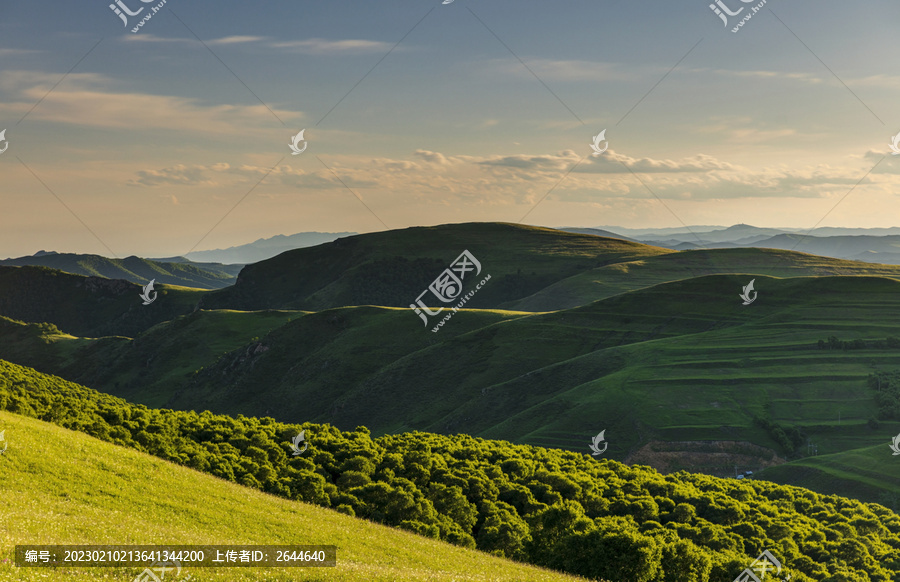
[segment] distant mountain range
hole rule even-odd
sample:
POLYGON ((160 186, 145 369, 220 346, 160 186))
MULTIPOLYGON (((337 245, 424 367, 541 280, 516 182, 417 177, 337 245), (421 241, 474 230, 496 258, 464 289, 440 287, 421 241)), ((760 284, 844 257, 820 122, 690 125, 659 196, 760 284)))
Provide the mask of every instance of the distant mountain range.
POLYGON ((97 255, 39 251, 36 255, 0 260, 0 266, 19 267, 25 266, 46 267, 73 274, 110 279, 119 279, 143 285, 154 279, 157 283, 204 289, 217 289, 233 284, 243 265, 226 265, 215 263, 196 263, 185 259, 164 261, 148 259, 133 256, 122 259, 113 259, 97 255))
POLYGON ((900 265, 900 227, 863 229, 853 228, 821 227, 808 232, 802 229, 772 228, 762 228, 744 224, 727 227, 711 226, 695 226, 684 228, 646 229, 631 229, 613 226, 606 226, 599 228, 560 228, 565 231, 616 237, 624 240, 641 242, 655 246, 677 250, 749 247, 791 250, 827 257, 883 264, 900 265))
POLYGON ((289 250, 314 246, 355 234, 350 232, 336 233, 306 232, 288 236, 278 235, 243 245, 222 249, 192 252, 185 256, 146 259, 134 256, 123 259, 116 259, 90 254, 61 253, 41 250, 33 255, 0 260, 0 266, 24 266, 47 267, 73 274, 123 280, 144 285, 154 278, 157 283, 201 289, 220 289, 234 284, 242 268, 247 264, 266 260, 289 250))
MULTIPOLYGON (((250 264, 271 258, 289 250, 314 246, 325 243, 331 242, 339 238, 358 234, 354 232, 327 233, 323 232, 303 232, 287 236, 283 235, 278 235, 268 238, 262 238, 247 244, 221 249, 190 252, 185 257, 191 261, 204 261, 228 264, 250 264)), ((173 259, 156 259, 154 260, 175 262, 173 259)))

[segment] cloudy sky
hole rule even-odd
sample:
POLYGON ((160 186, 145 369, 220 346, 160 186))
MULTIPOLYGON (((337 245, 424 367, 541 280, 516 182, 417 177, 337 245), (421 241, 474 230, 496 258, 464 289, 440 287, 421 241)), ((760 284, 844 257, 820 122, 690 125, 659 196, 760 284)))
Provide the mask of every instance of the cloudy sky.
POLYGON ((890 141, 900 130, 900 60, 896 49, 900 2, 871 0, 865 6, 834 0, 770 0, 755 14, 756 1, 721 0, 732 15, 727 27, 706 0, 633 2, 598 0, 454 0, 305 1, 169 0, 134 34, 130 30, 162 1, 123 0, 128 26, 109 6, 111 0, 0 3, 0 130, 6 129, 0 161, 0 257, 27 255, 42 249, 119 256, 168 256, 241 244, 263 237, 307 231, 369 231, 469 221, 500 221, 552 226, 674 227, 707 224, 811 228, 815 226, 880 227, 899 226, 900 156, 891 156, 890 141), (293 156, 288 143, 303 128, 307 149, 293 156), (593 157, 591 139, 605 129, 607 151, 593 157), (735 34, 731 27, 751 15, 735 34))

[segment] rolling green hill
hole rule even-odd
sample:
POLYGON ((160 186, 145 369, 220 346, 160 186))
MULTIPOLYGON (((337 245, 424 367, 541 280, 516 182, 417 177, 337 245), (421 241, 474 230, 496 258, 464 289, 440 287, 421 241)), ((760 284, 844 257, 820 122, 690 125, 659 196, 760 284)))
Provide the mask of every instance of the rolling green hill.
MULTIPOLYGON (((610 443, 607 456, 621 461, 655 457, 644 447, 653 442, 666 442, 675 462, 638 461, 673 470, 686 469, 726 476, 736 468, 757 470, 772 464, 774 454, 787 459, 803 454, 803 445, 786 443, 776 428, 818 443, 820 455, 882 445, 900 430, 898 422, 885 422, 876 430, 867 424, 878 412, 865 380, 872 371, 900 368, 900 350, 873 345, 900 330, 900 281, 871 277, 756 278, 758 301, 743 307, 737 294, 753 275, 717 275, 679 281, 619 295, 576 309, 543 314, 463 309, 438 334, 424 329, 408 309, 353 307, 313 313, 291 312, 253 313, 202 311, 157 326, 134 339, 114 338, 86 341, 46 329, 6 321, 0 329, 0 356, 148 405, 272 417, 289 422, 326 422, 345 429, 364 424, 376 434, 421 430, 442 433, 457 432, 585 452, 592 436, 605 429, 610 443), (866 338, 873 344, 865 349, 833 351, 818 349, 817 341, 833 335, 849 340, 866 338), (763 448, 750 456, 719 452, 723 442, 744 443, 763 448), (758 417, 773 424, 768 429, 754 420, 758 417)), ((887 463, 878 466, 882 483, 900 480, 900 465, 887 463)), ((875 502, 886 490, 860 489, 861 498, 875 502)))
POLYGON ((15 545, 57 544, 168 545, 264 544, 337 545, 337 566, 333 568, 184 568, 181 579, 191 575, 195 582, 280 581, 392 582, 398 580, 423 581, 497 581, 574 582, 577 578, 532 567, 349 516, 331 510, 262 493, 151 456, 31 418, 0 411, 0 430, 5 430, 9 447, 0 460, 0 580, 9 582, 133 580, 142 568, 17 568, 12 565, 15 545))
POLYGON ((492 280, 471 302, 472 307, 489 308, 530 295, 552 284, 584 271, 612 263, 642 259, 674 251, 621 240, 504 223, 468 223, 430 227, 419 227, 347 237, 319 246, 289 251, 270 259, 245 267, 234 286, 206 294, 200 306, 206 309, 226 308, 243 310, 282 309, 320 310, 353 305, 409 306, 443 270, 466 249, 483 265, 482 277, 490 273, 492 280))
MULTIPOLYGON (((147 307, 137 300, 138 286, 98 277, 81 277, 37 267, 0 267, 0 316, 35 323, 52 323, 67 333, 87 337, 122 335, 132 337, 160 322, 192 312, 197 308, 245 310, 276 309, 315 311, 357 305, 375 305, 407 308, 466 248, 482 263, 482 276, 491 275, 491 280, 465 307, 541 312, 586 305, 596 300, 663 283, 711 274, 750 273, 779 277, 839 275, 900 278, 900 267, 830 259, 795 252, 761 249, 720 249, 708 251, 678 252, 616 239, 501 223, 470 223, 408 229, 348 237, 315 247, 294 250, 244 268, 233 286, 213 291, 163 285, 163 297, 147 307)), ((149 278, 155 271, 141 272, 149 278)))
POLYGON ((216 263, 194 263, 184 259, 178 262, 163 262, 132 256, 122 259, 112 259, 98 255, 63 253, 40 253, 35 255, 4 260, 0 260, 0 266, 42 266, 69 273, 111 279, 121 279, 143 285, 154 279, 159 283, 170 285, 206 289, 217 289, 233 284, 243 265, 224 265, 216 263))
MULTIPOLYGON (((606 429, 611 459, 649 464, 667 471, 684 469, 725 476, 739 470, 757 470, 804 456, 805 440, 816 443, 821 456, 882 446, 900 427, 891 420, 874 429, 869 421, 878 413, 866 380, 870 373, 900 368, 900 351, 882 344, 899 329, 897 269, 775 250, 729 249, 677 253, 612 239, 504 224, 462 224, 349 237, 312 249, 299 249, 247 268, 234 287, 214 292, 161 285, 157 302, 141 306, 138 285, 33 267, 0 267, 0 314, 34 325, 0 319, 0 356, 151 406, 270 416, 285 421, 313 420, 348 429, 363 424, 379 435, 410 430, 468 434, 585 452, 591 437, 606 429), (472 251, 493 279, 477 294, 488 304, 552 310, 563 304, 584 306, 549 312, 504 311, 463 309, 435 334, 405 307, 464 247, 472 251), (219 302, 243 306, 283 303, 291 309, 256 311, 196 309, 219 302), (401 307, 348 306, 314 311, 298 311, 297 305, 320 307, 345 301, 383 300, 401 307), (862 349, 820 350, 816 343, 833 335, 845 342, 869 342, 862 349), (738 291, 755 277, 759 300, 742 307, 738 291)), ((873 502, 894 491, 884 484, 898 477, 895 464, 879 464, 874 486, 860 480, 859 497, 873 502)))

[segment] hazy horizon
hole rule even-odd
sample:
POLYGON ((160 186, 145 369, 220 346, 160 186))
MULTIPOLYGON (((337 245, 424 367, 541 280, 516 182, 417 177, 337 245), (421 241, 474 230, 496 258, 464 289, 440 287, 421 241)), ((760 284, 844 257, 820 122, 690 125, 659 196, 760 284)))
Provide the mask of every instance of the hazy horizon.
MULTIPOLYGON (((579 228, 605 230, 624 236, 647 236, 634 233, 651 231, 668 234, 700 234, 714 230, 722 230, 737 226, 746 226, 755 228, 780 230, 797 234, 805 234, 809 229, 793 227, 776 227, 753 225, 739 223, 731 225, 689 225, 685 227, 639 228, 631 228, 614 225, 584 226, 578 227, 569 225, 545 227, 553 229, 579 228)), ((239 242, 226 248, 209 248, 195 249, 191 254, 225 251, 280 237, 288 237, 307 234, 338 234, 344 236, 354 236, 367 233, 306 231, 289 234, 276 234, 249 241, 239 242)), ((4 253, 0 250, 0 260, 6 260, 36 255, 38 253, 79 254, 92 254, 110 258, 126 258, 110 256, 102 252, 92 253, 74 253, 74 251, 42 248, 23 255, 8 255, 4 257, 4 253)), ((129 255, 143 258, 156 260, 164 258, 173 258, 177 255, 169 256, 151 253, 144 255, 129 255)), ((900 229, 900 225, 893 227, 876 227, 866 230, 878 230, 894 228, 900 229)), ((204 262, 200 258, 193 260, 204 262)), ((874 234, 870 236, 880 236, 874 234)))

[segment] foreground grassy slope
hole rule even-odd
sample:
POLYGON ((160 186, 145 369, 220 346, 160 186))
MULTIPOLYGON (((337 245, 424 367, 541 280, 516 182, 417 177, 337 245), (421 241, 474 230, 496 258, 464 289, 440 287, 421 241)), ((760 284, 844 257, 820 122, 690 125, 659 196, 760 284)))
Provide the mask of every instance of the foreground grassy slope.
POLYGON ((471 307, 489 308, 530 295, 556 282, 586 270, 613 263, 640 259, 675 252, 670 250, 621 240, 504 223, 466 223, 431 227, 419 227, 347 237, 319 246, 289 251, 270 259, 245 267, 234 286, 204 296, 201 306, 207 309, 227 308, 244 310, 267 309, 287 309, 318 310, 351 305, 374 305, 406 307, 464 250, 469 250, 482 265, 481 277, 491 274, 491 282, 472 299, 471 307))
MULTIPOLYGON (((764 548, 776 553, 795 582, 887 582, 900 576, 900 518, 885 507, 756 480, 742 481, 681 473, 664 476, 646 467, 627 467, 611 460, 460 435, 449 437, 425 433, 410 433, 372 439, 364 426, 345 433, 323 424, 286 425, 267 418, 232 417, 147 408, 0 360, 0 409, 45 420, 290 499, 304 500, 429 536, 585 576, 625 582, 709 582, 730 579, 764 548), (307 433, 309 450, 299 457, 289 455, 288 441, 301 429, 307 433)), ((97 480, 91 488, 95 506, 116 493, 97 480)), ((126 472, 107 459, 119 474, 126 472)), ((14 431, 7 438, 18 443, 14 431)))
POLYGON ((784 250, 753 248, 698 250, 652 256, 633 261, 626 261, 600 267, 579 273, 549 286, 528 297, 501 305, 503 308, 525 311, 543 311, 571 308, 622 293, 687 278, 726 273, 750 273, 782 278, 820 276, 863 276, 886 277, 900 280, 900 265, 885 265, 837 259, 784 250))
POLYGON ((435 581, 573 581, 577 578, 542 570, 405 532, 304 503, 277 498, 134 451, 30 418, 0 411, 0 430, 5 430, 9 447, 0 462, 0 581, 133 580, 141 568, 111 568, 45 569, 12 567, 15 544, 312 544, 338 546, 336 568, 186 568, 181 576, 193 575, 195 582, 269 581, 339 581, 354 582, 410 580, 435 581))

